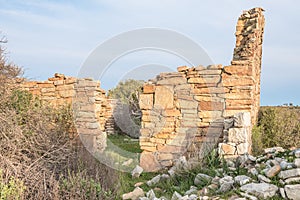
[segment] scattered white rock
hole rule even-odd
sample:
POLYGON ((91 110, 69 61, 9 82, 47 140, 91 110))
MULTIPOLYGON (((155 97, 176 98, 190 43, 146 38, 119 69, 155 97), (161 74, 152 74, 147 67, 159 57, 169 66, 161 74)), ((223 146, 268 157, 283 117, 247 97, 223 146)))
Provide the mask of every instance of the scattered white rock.
POLYGON ((283 199, 286 199, 286 196, 284 188, 279 188, 280 194, 283 199))
POLYGON ((268 178, 260 174, 256 177, 258 177, 258 179, 260 182, 271 183, 271 180, 268 178))
POLYGON ((219 184, 222 185, 224 183, 232 183, 233 185, 234 181, 233 177, 230 176, 226 176, 224 177, 219 180, 219 184))
POLYGON ((280 166, 282 170, 283 170, 287 169, 288 163, 284 160, 280 162, 280 166))
POLYGON ((296 158, 300 158, 300 149, 296 149, 294 152, 294 154, 296 158))
POLYGON ((241 192, 240 194, 244 197, 251 200, 257 200, 257 197, 251 195, 246 193, 241 192))
POLYGON ((198 196, 195 194, 193 194, 189 196, 189 200, 198 200, 198 196))
POLYGON ((197 186, 204 184, 205 184, 209 183, 212 179, 212 177, 205 174, 200 173, 198 174, 197 174, 194 180, 194 184, 197 186))
POLYGON ((177 192, 175 191, 172 196, 171 200, 181 200, 182 196, 177 192))
POLYGON ((294 162, 294 165, 299 168, 300 168, 300 158, 296 158, 294 162))
POLYGON ((150 199, 151 200, 157 199, 156 198, 154 191, 152 189, 150 190, 146 193, 146 197, 150 199))
POLYGON ((286 179, 288 178, 300 176, 300 168, 296 168, 298 169, 293 169, 282 171, 278 174, 279 178, 286 179))
POLYGON ((278 187, 274 185, 266 183, 248 183, 250 184, 243 185, 240 189, 245 192, 257 196, 259 198, 266 198, 273 197, 276 193, 278 191, 278 187))
POLYGON ((138 178, 141 174, 143 172, 143 168, 138 165, 133 169, 133 170, 131 174, 133 178, 138 178))
POLYGON ((187 191, 186 191, 184 195, 198 194, 197 193, 198 191, 197 187, 193 186, 190 186, 190 189, 187 191))
POLYGON ((151 180, 147 181, 147 185, 150 186, 152 186, 156 184, 160 181, 161 177, 161 175, 156 175, 158 176, 153 177, 151 180))
POLYGON ((284 181, 287 185, 288 184, 295 182, 300 182, 300 177, 291 177, 293 178, 289 178, 284 181))
POLYGON ((170 178, 171 177, 167 174, 162 174, 161 177, 162 180, 165 180, 170 178))
POLYGON ((281 147, 271 147, 273 148, 268 148, 264 149, 265 154, 272 153, 284 152, 285 150, 281 147))
POLYGON ((299 193, 300 189, 300 184, 296 184, 298 185, 287 185, 284 187, 286 194, 289 199, 296 200, 300 200, 300 197, 299 193))
POLYGON ((133 191, 122 195, 122 199, 125 200, 130 200, 128 199, 134 200, 138 200, 140 196, 141 197, 144 197, 145 195, 144 190, 138 187, 133 190, 133 191))
POLYGON ((253 176, 257 176, 258 174, 258 172, 256 168, 250 168, 249 171, 253 176))
POLYGON ((251 180, 251 178, 245 175, 240 175, 235 177, 234 178, 234 182, 241 186, 246 184, 250 182, 251 180))

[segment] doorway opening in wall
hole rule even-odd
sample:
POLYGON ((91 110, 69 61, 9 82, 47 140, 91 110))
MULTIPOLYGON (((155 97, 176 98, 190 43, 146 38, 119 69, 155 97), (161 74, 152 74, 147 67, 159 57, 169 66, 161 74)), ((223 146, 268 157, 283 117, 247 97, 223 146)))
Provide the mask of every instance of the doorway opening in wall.
POLYGON ((108 134, 108 138, 113 144, 126 151, 134 153, 141 153, 142 151, 139 144, 139 140, 141 124, 142 113, 139 107, 139 96, 142 91, 144 81, 131 79, 127 79, 118 83, 116 87, 109 90, 108 93, 108 98, 115 103, 112 110, 113 126, 113 130, 108 134))

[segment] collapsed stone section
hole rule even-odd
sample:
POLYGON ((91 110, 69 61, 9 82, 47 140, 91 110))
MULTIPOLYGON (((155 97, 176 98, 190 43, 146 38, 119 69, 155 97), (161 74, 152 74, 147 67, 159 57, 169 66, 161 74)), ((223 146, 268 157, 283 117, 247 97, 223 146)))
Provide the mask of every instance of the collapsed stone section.
POLYGON ((142 126, 140 132, 140 145, 143 151, 140 159, 140 163, 143 168, 148 171, 156 171, 162 168, 172 166, 174 161, 183 155, 190 159, 201 159, 209 151, 220 142, 220 152, 227 155, 236 155, 251 151, 251 129, 256 121, 259 104, 262 45, 264 26, 263 8, 255 8, 244 12, 238 20, 236 35, 237 39, 232 62, 230 66, 215 65, 211 65, 206 68, 201 66, 191 68, 184 66, 178 68, 178 72, 166 73, 162 73, 155 78, 144 85, 143 92, 140 96, 140 107, 142 111, 142 126), (237 127, 232 127, 225 129, 224 119, 228 121, 231 118, 237 118, 238 114, 245 115, 250 114, 250 127, 246 121, 244 125, 237 127), (223 151, 226 146, 230 145, 239 150, 229 152, 223 151), (243 134, 244 141, 233 142, 242 136, 240 135, 243 134))

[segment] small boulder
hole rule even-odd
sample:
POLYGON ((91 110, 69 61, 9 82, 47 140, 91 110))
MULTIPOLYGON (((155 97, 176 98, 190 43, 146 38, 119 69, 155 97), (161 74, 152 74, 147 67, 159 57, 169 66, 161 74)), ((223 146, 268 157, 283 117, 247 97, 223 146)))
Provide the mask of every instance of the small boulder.
POLYGON ((300 158, 300 149, 296 149, 294 152, 294 154, 296 158, 300 158))
POLYGON ((283 171, 280 172, 278 176, 280 177, 278 178, 286 179, 288 178, 300 176, 300 168, 296 168, 298 169, 291 169, 283 171))
POLYGON ((150 190, 146 193, 146 197, 151 200, 157 199, 156 198, 154 191, 152 189, 150 190))
POLYGON ((234 182, 239 185, 241 186, 246 184, 250 182, 251 180, 251 178, 245 175, 238 175, 240 176, 236 176, 234 179, 234 182))
POLYGON ((205 174, 200 173, 198 174, 197 174, 194 180, 194 184, 197 186, 206 185, 211 182, 212 178, 212 177, 205 174))
POLYGON ((296 200, 300 200, 300 197, 299 193, 300 189, 300 184, 296 184, 298 185, 287 185, 284 187, 286 194, 289 199, 296 200))
POLYGON ((298 168, 300 168, 300 158, 296 158, 294 162, 294 165, 298 168))
POLYGON ((129 199, 133 200, 137 200, 141 197, 144 197, 145 195, 144 190, 138 187, 133 190, 133 191, 122 195, 122 199, 125 200, 129 200, 129 199))
POLYGON ((181 200, 182 196, 177 192, 175 191, 172 196, 171 200, 181 200))
POLYGON ((243 185, 240 189, 245 192, 253 195, 259 197, 257 198, 262 198, 264 199, 273 197, 277 192, 278 191, 278 187, 274 185, 266 183, 248 183, 250 184, 243 185))
POLYGON ((158 176, 153 177, 151 180, 147 181, 147 185, 151 187, 152 186, 156 184, 160 181, 161 177, 161 175, 156 175, 158 176))
POLYGON ((131 173, 133 178, 138 178, 141 174, 143 172, 143 168, 138 165, 133 169, 132 173, 131 173))
POLYGON ((265 175, 269 178, 271 178, 277 175, 281 170, 281 169, 280 165, 276 164, 278 165, 275 165, 266 171, 265 175))
POLYGON ((260 174, 259 176, 258 174, 258 180, 261 182, 267 183, 271 183, 271 180, 268 178, 260 174))

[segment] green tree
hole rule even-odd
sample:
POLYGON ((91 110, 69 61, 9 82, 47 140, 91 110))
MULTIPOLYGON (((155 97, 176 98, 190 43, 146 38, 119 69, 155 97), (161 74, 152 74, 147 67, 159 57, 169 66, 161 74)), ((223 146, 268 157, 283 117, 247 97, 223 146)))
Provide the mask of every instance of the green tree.
POLYGON ((124 133, 132 137, 136 138, 139 136, 139 132, 141 121, 141 111, 139 105, 139 96, 142 91, 142 88, 145 81, 129 79, 119 83, 116 87, 108 91, 109 98, 117 99, 118 101, 117 105, 114 112, 114 116, 117 127, 124 133))

